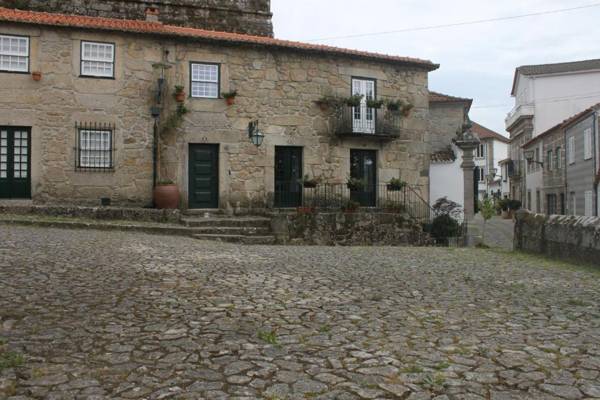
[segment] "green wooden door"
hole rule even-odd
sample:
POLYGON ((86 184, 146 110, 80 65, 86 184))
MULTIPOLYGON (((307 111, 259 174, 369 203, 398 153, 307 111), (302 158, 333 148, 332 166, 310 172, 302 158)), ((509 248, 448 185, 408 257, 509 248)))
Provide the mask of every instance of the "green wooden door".
POLYGON ((190 144, 189 149, 189 208, 219 208, 219 145, 207 144, 190 144))
POLYGON ((351 163, 350 167, 351 177, 362 181, 364 186, 360 189, 351 191, 351 199, 357 202, 363 207, 375 207, 377 204, 377 152, 373 150, 358 150, 351 149, 350 161, 351 163))
POLYGON ((16 127, 0 127, 0 198, 7 199, 26 199, 31 198, 31 177, 30 172, 31 168, 31 139, 30 128, 16 127))
POLYGON ((287 208, 298 207, 302 205, 303 185, 299 182, 302 177, 303 163, 302 147, 284 146, 277 146, 275 150, 275 207, 282 208, 287 208))

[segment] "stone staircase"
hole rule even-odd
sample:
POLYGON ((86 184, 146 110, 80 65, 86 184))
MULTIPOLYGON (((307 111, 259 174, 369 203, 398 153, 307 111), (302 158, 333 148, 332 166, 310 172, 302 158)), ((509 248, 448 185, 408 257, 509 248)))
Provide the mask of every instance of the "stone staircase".
POLYGON ((185 214, 180 222, 185 226, 193 229, 195 233, 191 236, 198 239, 253 245, 274 244, 276 241, 271 231, 271 221, 269 218, 253 216, 236 217, 232 217, 220 214, 207 213, 205 214, 185 214))

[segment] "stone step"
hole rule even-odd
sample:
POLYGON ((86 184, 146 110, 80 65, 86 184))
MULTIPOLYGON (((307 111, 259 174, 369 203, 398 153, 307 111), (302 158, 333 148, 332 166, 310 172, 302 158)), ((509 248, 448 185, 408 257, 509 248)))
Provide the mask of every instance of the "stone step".
POLYGON ((194 231, 199 234, 206 234, 229 235, 258 236, 265 236, 270 235, 271 231, 270 227, 260 226, 256 227, 240 226, 241 227, 235 226, 234 227, 228 226, 203 226, 199 227, 193 227, 194 231))
POLYGON ((194 234, 193 237, 200 240, 218 241, 222 242, 235 243, 250 245, 262 245, 275 244, 276 240, 274 236, 255 236, 237 235, 233 234, 229 235, 223 234, 194 234))
POLYGON ((270 224, 271 222, 269 218, 259 217, 227 217, 217 218, 213 217, 209 218, 197 217, 185 217, 180 220, 185 226, 192 227, 239 227, 262 228, 270 228, 270 224))

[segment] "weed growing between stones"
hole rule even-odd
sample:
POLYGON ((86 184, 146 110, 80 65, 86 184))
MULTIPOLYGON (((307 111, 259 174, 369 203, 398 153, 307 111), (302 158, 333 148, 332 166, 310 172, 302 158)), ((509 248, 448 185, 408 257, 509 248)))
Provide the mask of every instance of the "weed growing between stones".
POLYGON ((4 352, 0 352, 0 371, 5 369, 18 367, 24 364, 24 360, 23 355, 15 352, 9 352, 11 351, 6 352, 2 351, 4 352))
POLYGON ((274 345, 278 345, 277 335, 275 331, 273 330, 268 332, 266 331, 259 331, 258 334, 258 338, 262 340, 267 343, 274 345))

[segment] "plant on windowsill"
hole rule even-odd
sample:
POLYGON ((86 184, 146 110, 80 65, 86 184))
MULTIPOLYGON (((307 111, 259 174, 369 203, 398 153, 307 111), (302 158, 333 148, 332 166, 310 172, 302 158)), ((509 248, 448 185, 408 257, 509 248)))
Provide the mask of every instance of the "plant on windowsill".
POLYGON ((160 209, 176 209, 179 207, 179 203, 180 197, 178 187, 172 180, 168 179, 163 179, 158 181, 154 189, 153 195, 154 199, 154 204, 155 208, 160 209))
POLYGON ((366 103, 368 108, 376 109, 380 109, 384 104, 384 100, 368 99, 366 103))
POLYGON ((238 93, 237 94, 237 90, 233 90, 233 91, 223 93, 222 95, 225 100, 227 105, 230 106, 234 104, 235 103, 235 99, 238 93))
POLYGON ((387 190, 390 191, 400 191, 404 189, 407 185, 407 182, 403 181, 398 178, 392 178, 387 185, 387 190))
POLYGON ((178 85, 176 85, 174 89, 174 95, 175 99, 178 103, 182 103, 186 100, 185 99, 186 94, 184 90, 184 86, 178 85))
POLYGON ((354 191, 360 191, 364 189, 366 185, 366 183, 364 180, 355 178, 349 178, 346 184, 349 190, 354 191))
POLYGON ((321 181, 321 177, 315 177, 311 178, 307 175, 306 174, 303 178, 299 179, 299 183, 305 188, 316 188, 321 181))

